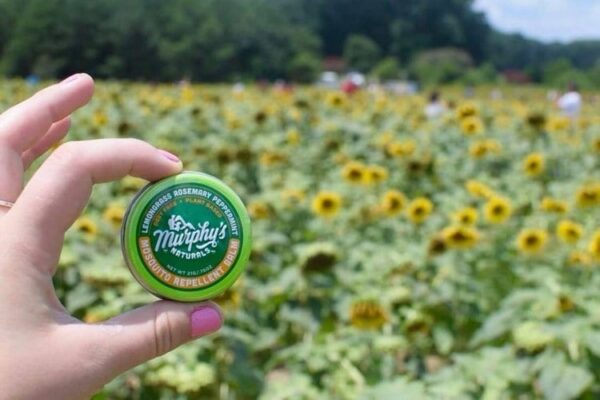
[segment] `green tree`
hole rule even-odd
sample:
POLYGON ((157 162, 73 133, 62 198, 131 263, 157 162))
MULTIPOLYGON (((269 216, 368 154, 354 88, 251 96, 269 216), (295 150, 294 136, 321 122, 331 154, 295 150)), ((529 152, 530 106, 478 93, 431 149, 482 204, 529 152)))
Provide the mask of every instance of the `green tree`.
MULTIPOLYGON (((413 65, 423 52, 444 48, 462 49, 477 66, 490 62, 498 70, 513 68, 529 71, 539 81, 565 80, 569 73, 573 79, 583 80, 583 76, 574 70, 590 70, 600 57, 600 41, 579 41, 568 44, 539 42, 519 35, 511 35, 493 31, 482 14, 473 10, 473 0, 371 0, 367 2, 352 0, 170 0, 0 0, 0 71, 12 75, 24 76, 33 72, 46 77, 58 77, 83 70, 102 78, 157 80, 172 80, 184 77, 208 81, 224 81, 234 79, 276 79, 289 76, 291 60, 304 53, 318 57, 322 54, 344 56, 352 68, 368 73, 384 57, 394 57, 413 65), (571 66, 560 72, 545 71, 552 62, 560 59, 570 60, 571 66)), ((443 72, 426 69, 424 73, 414 72, 438 80, 454 79, 451 65, 446 65, 443 72)), ((484 70, 469 71, 469 80, 484 80, 484 70)), ((393 63, 386 61, 383 66, 391 67, 393 63)))
POLYGON ((65 0, 32 0, 25 3, 22 11, 14 27, 11 37, 4 50, 2 62, 2 70, 9 75, 27 75, 38 69, 43 70, 43 66, 52 66, 51 70, 46 70, 49 76, 56 74, 66 65, 65 49, 64 45, 69 28, 55 21, 65 18, 65 0))
POLYGON ((472 68, 465 73, 462 79, 465 84, 474 85, 479 85, 487 83, 491 83, 497 81, 498 77, 497 73, 493 65, 489 62, 483 64, 476 68, 472 68))
POLYGON ((14 2, 10 0, 0 0, 0 60, 7 44, 12 36, 15 22, 18 18, 18 11, 15 6, 14 2))
POLYGON ((301 83, 311 83, 315 81, 321 71, 321 63, 319 58, 310 53, 304 52, 296 55, 291 61, 289 65, 289 78, 293 81, 301 83))
POLYGON ((444 48, 431 50, 421 52, 416 56, 411 65, 411 71, 418 79, 422 83, 428 85, 436 85, 450 82, 460 78, 472 67, 473 61, 468 53, 463 50, 452 48, 444 48))
POLYGON ((595 89, 599 89, 600 87, 600 60, 599 58, 594 67, 591 68, 588 72, 588 76, 591 84, 595 89))
POLYGON ((372 69, 371 74, 372 75, 382 81, 398 79, 400 74, 400 66, 396 58, 392 57, 387 57, 383 59, 372 69))
POLYGON ((363 72, 369 72, 373 66, 377 64, 381 56, 381 50, 375 42, 367 37, 362 35, 350 35, 346 41, 344 48, 344 58, 348 66, 353 69, 363 72))
POLYGON ((542 70, 543 83, 553 86, 553 87, 566 88, 569 83, 575 83, 581 88, 593 88, 593 83, 589 74, 574 67, 568 59, 563 58, 547 63, 542 70))
POLYGON ((106 30, 111 31, 111 44, 112 48, 97 67, 97 74, 102 77, 110 77, 124 79, 147 80, 153 79, 158 80, 165 79, 164 70, 159 53, 159 33, 155 27, 158 23, 153 13, 160 4, 153 4, 147 0, 131 0, 114 5, 114 13, 110 19, 106 21, 106 30))
POLYGON ((562 58, 557 60, 550 62, 543 67, 542 76, 544 83, 553 84, 557 83, 560 77, 568 73, 573 70, 573 66, 569 60, 564 58, 562 58))

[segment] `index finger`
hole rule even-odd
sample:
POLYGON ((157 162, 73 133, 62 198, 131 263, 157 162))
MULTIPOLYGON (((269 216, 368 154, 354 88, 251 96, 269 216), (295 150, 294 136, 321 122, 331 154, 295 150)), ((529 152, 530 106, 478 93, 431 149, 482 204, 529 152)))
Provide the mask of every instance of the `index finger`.
POLYGON ((5 144, 19 155, 35 143, 54 123, 63 119, 90 100, 94 90, 93 80, 89 75, 82 73, 75 75, 60 83, 48 87, 40 91, 27 100, 9 109, 0 116, 0 142, 5 144))
MULTIPOLYGON (((20 237, 27 241, 28 247, 47 255, 58 256, 62 247, 64 234, 83 210, 89 198, 93 184, 115 180, 128 175, 136 176, 152 181, 181 172, 182 165, 178 158, 167 152, 158 149, 145 142, 134 139, 103 139, 77 142, 69 142, 59 147, 46 161, 31 179, 5 220, 18 230, 20 237)), ((48 266, 52 271, 54 266, 48 266)))
MULTIPOLYGON (((17 105, 0 115, 0 199, 13 202, 18 198, 23 186, 23 173, 24 168, 22 155, 27 153, 29 158, 36 153, 26 152, 30 147, 39 148, 48 144, 47 141, 55 137, 56 129, 52 132, 53 123, 57 122, 59 130, 67 126, 58 122, 63 120, 74 111, 88 102, 94 92, 94 84, 92 78, 86 74, 77 74, 66 80, 44 89, 25 101, 17 105), (50 136, 43 139, 48 131, 50 136)), ((4 214, 8 210, 0 208, 0 214, 4 214)))

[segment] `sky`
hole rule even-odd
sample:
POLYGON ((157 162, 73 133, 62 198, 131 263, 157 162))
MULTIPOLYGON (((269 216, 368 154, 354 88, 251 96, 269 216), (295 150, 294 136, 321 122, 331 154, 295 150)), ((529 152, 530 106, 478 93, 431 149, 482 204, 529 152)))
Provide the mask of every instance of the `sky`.
POLYGON ((545 41, 558 41, 565 42, 580 39, 600 39, 600 0, 475 0, 475 8, 486 13, 489 22, 500 31, 521 33, 526 36, 545 41))

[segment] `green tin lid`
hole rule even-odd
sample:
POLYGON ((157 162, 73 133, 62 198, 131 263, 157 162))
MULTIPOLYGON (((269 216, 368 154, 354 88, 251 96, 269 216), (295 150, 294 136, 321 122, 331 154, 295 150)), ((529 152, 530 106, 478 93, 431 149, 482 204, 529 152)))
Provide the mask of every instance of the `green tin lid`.
POLYGON ((241 200, 232 189, 215 177, 202 173, 187 171, 147 185, 135 197, 127 210, 121 232, 122 250, 129 269, 142 286, 155 295, 167 299, 189 302, 205 300, 219 295, 232 285, 244 269, 249 258, 251 247, 251 226, 248 214, 241 200))

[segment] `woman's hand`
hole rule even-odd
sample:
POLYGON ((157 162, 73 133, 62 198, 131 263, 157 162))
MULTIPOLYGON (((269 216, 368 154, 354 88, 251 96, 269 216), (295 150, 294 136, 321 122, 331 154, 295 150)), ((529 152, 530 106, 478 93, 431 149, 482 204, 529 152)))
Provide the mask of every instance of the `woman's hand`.
POLYGON ((63 243, 65 232, 82 211, 90 195, 93 184, 114 180, 129 175, 154 180, 180 172, 182 165, 178 158, 139 140, 121 139, 69 142, 58 147, 47 159, 23 189, 23 173, 30 163, 63 138, 69 128, 71 113, 88 102, 94 91, 93 79, 85 74, 78 74, 60 83, 44 89, 28 100, 10 109, 0 116, 0 200, 15 203, 12 208, 0 204, 0 399, 87 399, 105 384, 124 371, 170 350, 192 339, 219 330, 223 318, 214 303, 190 304, 159 301, 99 324, 85 324, 69 315, 56 297, 52 282, 63 243))

